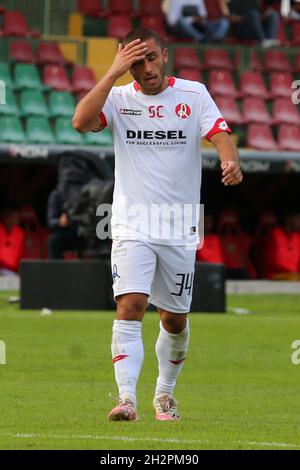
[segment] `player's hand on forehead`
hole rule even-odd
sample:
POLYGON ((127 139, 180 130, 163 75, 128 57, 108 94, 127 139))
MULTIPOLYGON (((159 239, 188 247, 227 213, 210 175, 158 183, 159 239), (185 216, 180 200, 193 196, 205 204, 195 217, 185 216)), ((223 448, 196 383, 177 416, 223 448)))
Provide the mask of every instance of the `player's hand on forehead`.
POLYGON ((121 76, 127 72, 131 67, 133 63, 143 60, 146 56, 147 50, 147 44, 139 39, 137 39, 125 45, 119 44, 117 53, 113 64, 112 65, 111 69, 117 76, 121 76))

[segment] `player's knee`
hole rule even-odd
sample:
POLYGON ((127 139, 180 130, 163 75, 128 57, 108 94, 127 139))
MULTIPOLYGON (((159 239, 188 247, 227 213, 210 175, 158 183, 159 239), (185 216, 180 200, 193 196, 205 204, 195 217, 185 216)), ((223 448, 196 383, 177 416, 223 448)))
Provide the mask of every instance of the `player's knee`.
POLYGON ((147 296, 122 295, 117 300, 117 311, 119 320, 142 320, 142 319, 147 308, 147 296))
POLYGON ((178 314, 171 314, 167 312, 163 312, 161 315, 161 319, 162 323, 164 329, 170 333, 174 334, 178 334, 182 332, 185 329, 187 320, 187 315, 185 314, 180 315, 178 314))

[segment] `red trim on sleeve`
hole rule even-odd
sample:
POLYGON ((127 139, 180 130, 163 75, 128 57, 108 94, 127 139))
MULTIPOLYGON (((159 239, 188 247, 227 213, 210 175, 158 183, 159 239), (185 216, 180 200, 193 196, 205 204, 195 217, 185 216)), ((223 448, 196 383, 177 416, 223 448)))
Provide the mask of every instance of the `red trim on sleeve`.
POLYGON ((231 130, 224 119, 223 118, 219 118, 215 123, 213 127, 207 134, 205 137, 208 141, 216 134, 220 132, 227 132, 229 135, 232 131, 231 130))
POLYGON ((91 131, 93 132, 97 132, 101 131, 107 127, 108 127, 108 125, 107 120, 105 115, 101 110, 100 115, 100 120, 101 124, 100 125, 97 129, 91 131))

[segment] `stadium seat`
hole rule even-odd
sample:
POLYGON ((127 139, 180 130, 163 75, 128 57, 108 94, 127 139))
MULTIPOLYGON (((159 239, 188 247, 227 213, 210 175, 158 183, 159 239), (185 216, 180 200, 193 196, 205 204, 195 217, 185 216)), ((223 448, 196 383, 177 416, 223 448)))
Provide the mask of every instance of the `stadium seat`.
POLYGON ((225 96, 215 96, 214 98, 216 103, 220 110, 222 115, 229 125, 234 124, 243 124, 243 118, 240 111, 234 98, 225 96))
POLYGON ((197 49, 196 48, 188 47, 176 47, 175 49, 173 65, 173 69, 177 70, 181 68, 187 68, 200 70, 202 68, 200 60, 197 49))
POLYGON ((5 104, 0 104, 0 115, 4 115, 19 116, 19 108, 16 99, 15 95, 11 90, 7 89, 6 92, 6 100, 5 104))
POLYGON ((294 62, 293 72, 298 73, 300 72, 300 53, 297 53, 297 54, 293 56, 293 64, 294 62))
POLYGON ((289 98, 278 98, 273 101, 273 111, 272 115, 273 119, 277 124, 281 124, 300 125, 300 116, 296 105, 293 104, 289 98))
POLYGON ((99 132, 89 132, 84 135, 85 144, 90 145, 94 145, 108 147, 112 147, 113 145, 113 140, 112 135, 110 129, 106 128, 103 131, 99 132))
POLYGON ((74 68, 72 78, 72 89, 74 93, 79 93, 83 91, 89 91, 97 84, 96 79, 93 71, 90 67, 83 65, 76 65, 74 68))
POLYGON ((179 69, 177 73, 178 78, 194 81, 203 82, 203 80, 201 72, 199 70, 195 69, 187 68, 183 67, 179 69))
POLYGON ((263 99, 256 97, 249 97, 244 99, 243 104, 243 118, 246 123, 259 123, 271 125, 274 123, 269 113, 265 102, 263 99))
POLYGON ((14 71, 14 75, 16 88, 21 89, 25 88, 34 89, 41 89, 45 88, 42 83, 36 67, 36 66, 32 64, 28 64, 16 63, 14 71))
POLYGON ((277 50, 267 50, 269 51, 265 51, 263 63, 264 63, 264 70, 269 72, 274 71, 281 71, 290 72, 291 70, 291 66, 289 61, 286 55, 285 51, 277 50))
POLYGON ((82 145, 84 142, 83 136, 74 129, 72 125, 71 119, 61 117, 56 119, 55 126, 55 134, 56 142, 60 144, 82 145))
POLYGON ((209 75, 209 82, 208 89, 212 95, 224 95, 237 98, 241 96, 241 93, 237 89, 232 77, 232 73, 230 71, 226 71, 212 70, 209 75))
POLYGON ((211 19, 219 18, 223 16, 223 13, 220 7, 220 1, 218 0, 205 0, 205 4, 207 12, 208 18, 211 19))
POLYGON ((0 63, 0 80, 4 82, 5 82, 6 88, 14 88, 15 85, 14 85, 12 77, 10 71, 9 65, 6 63, 0 63))
POLYGON ((259 97, 263 99, 268 99, 269 95, 268 91, 264 82, 262 74, 257 71, 255 72, 243 72, 240 77, 240 89, 244 96, 250 96, 259 97))
POLYGON ((34 63, 36 62, 36 57, 31 45, 28 41, 20 40, 15 40, 10 43, 9 48, 9 55, 10 59, 17 62, 21 62, 34 63))
POLYGON ((296 46, 300 45, 300 25, 299 21, 296 21, 292 23, 292 29, 291 36, 293 39, 292 38, 291 44, 292 46, 296 46))
POLYGON ((26 142, 26 138, 21 122, 19 118, 14 116, 0 116, 0 142, 4 142, 21 143, 26 142))
POLYGON ((133 2, 130 0, 109 0, 108 3, 108 11, 109 15, 125 15, 128 17, 133 17, 134 15, 134 11, 133 2))
POLYGON ((141 16, 162 16, 163 14, 161 7, 161 0, 150 0, 152 1, 146 0, 141 0, 139 1, 138 14, 141 16))
POLYGON ((27 119, 26 125, 27 141, 31 143, 42 144, 50 144, 54 143, 54 138, 53 133, 47 118, 39 116, 32 116, 27 119))
POLYGON ((49 95, 49 105, 50 117, 60 117, 58 116, 67 117, 72 117, 74 113, 75 107, 75 101, 73 96, 69 92, 51 91, 49 95))
POLYGON ((20 97, 20 107, 22 116, 26 117, 30 115, 41 116, 48 116, 49 112, 42 93, 38 90, 23 90, 20 97))
POLYGON ((130 19, 125 15, 114 15, 108 18, 108 20, 107 37, 114 37, 120 40, 124 38, 133 28, 130 19))
POLYGON ((246 270, 246 265, 247 252, 244 240, 244 234, 241 229, 236 212, 229 210, 224 210, 220 215, 218 223, 217 232, 221 239, 224 261, 226 268, 234 270, 246 270))
POLYGON ((77 8, 78 12, 85 16, 93 17, 98 18, 104 18, 108 15, 107 14, 104 10, 101 0, 77 0, 77 8))
POLYGON ((247 146, 258 150, 269 151, 275 151, 279 149, 272 133, 270 125, 259 124, 255 124, 257 123, 248 125, 247 134, 247 146))
POLYGON ((66 64, 67 62, 65 58, 64 58, 57 42, 41 42, 39 45, 37 55, 38 62, 42 64, 52 63, 57 64, 66 64))
POLYGON ((71 91, 72 89, 71 85, 69 80, 65 69, 63 65, 53 64, 47 64, 44 68, 43 76, 44 84, 58 91, 71 91))
POLYGON ((291 87, 293 80, 293 79, 292 75, 288 72, 272 72, 270 75, 270 93, 273 98, 276 97, 291 97, 291 92, 292 88, 291 87))
POLYGON ((262 66, 260 60, 256 51, 251 51, 250 56, 250 70, 253 71, 262 71, 262 66))
POLYGON ((203 68, 206 70, 218 69, 225 70, 232 70, 234 69, 234 65, 230 58, 227 50, 225 49, 218 49, 216 48, 214 49, 209 48, 205 50, 204 55, 204 59, 203 68))
POLYGON ((284 124, 279 126, 278 131, 278 141, 281 148, 285 150, 299 152, 300 150, 300 131, 299 126, 293 126, 289 124, 284 124))
POLYGON ((31 32, 28 26, 25 18, 20 11, 7 11, 4 13, 3 24, 1 34, 3 36, 19 36, 23 37, 27 36, 38 37, 39 33, 31 32))
POLYGON ((142 28, 149 29, 157 33, 164 41, 168 41, 168 34, 165 28, 165 25, 164 20, 162 16, 152 15, 154 16, 145 16, 141 18, 141 22, 140 24, 142 28))
POLYGON ((278 40, 280 41, 281 45, 287 47, 289 44, 289 42, 286 31, 286 24, 284 20, 281 20, 279 26, 277 37, 278 40))

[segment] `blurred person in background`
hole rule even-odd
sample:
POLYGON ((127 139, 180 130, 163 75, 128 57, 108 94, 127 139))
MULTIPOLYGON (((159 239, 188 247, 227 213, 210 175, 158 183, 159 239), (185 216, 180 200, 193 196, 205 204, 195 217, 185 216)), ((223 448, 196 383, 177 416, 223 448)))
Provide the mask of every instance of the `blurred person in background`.
POLYGON ((262 0, 222 0, 222 11, 230 20, 235 27, 235 33, 238 39, 247 40, 256 40, 260 42, 263 47, 271 47, 280 45, 280 42, 277 38, 280 20, 280 15, 274 8, 275 0, 270 0, 266 1, 267 7, 263 12, 263 4, 262 0))
POLYGON ((293 19, 294 20, 300 20, 300 0, 291 0, 291 9, 289 14, 289 18, 293 19))
POLYGON ((272 229, 267 236, 267 241, 263 261, 263 276, 268 279, 279 280, 300 280, 300 211, 291 211, 285 215, 282 224, 272 229))
POLYGON ((64 208, 64 202, 63 197, 59 189, 57 187, 49 194, 47 213, 47 224, 52 233, 50 235, 47 242, 49 258, 56 259, 60 259, 64 258, 64 252, 71 250, 78 250, 79 242, 77 234, 76 225, 72 223, 67 213, 64 208))
POLYGON ((25 238, 23 230, 19 226, 19 216, 16 210, 9 208, 3 211, 0 218, 0 276, 15 276, 18 272, 24 246, 24 240, 25 238))
POLYGON ((196 260, 198 261, 214 263, 224 263, 224 258, 222 250, 222 245, 220 236, 215 232, 215 223, 214 218, 212 214, 209 213, 204 215, 204 243, 202 247, 197 249, 196 256, 196 260))
POLYGON ((198 43, 211 42, 222 42, 227 35, 230 25, 228 18, 220 18, 209 20, 204 0, 171 0, 166 13, 167 22, 172 31, 177 37, 186 39, 187 38, 191 39, 198 43))

